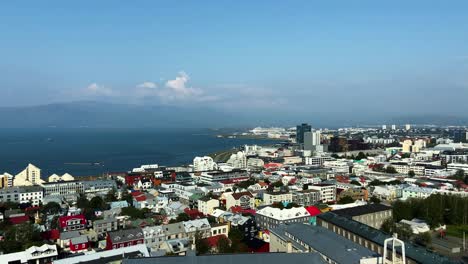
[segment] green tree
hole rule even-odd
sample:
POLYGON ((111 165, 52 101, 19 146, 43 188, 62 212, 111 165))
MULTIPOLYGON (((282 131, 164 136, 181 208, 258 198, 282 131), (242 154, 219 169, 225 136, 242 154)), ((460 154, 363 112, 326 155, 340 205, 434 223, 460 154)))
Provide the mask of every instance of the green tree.
POLYGON ((396 233, 397 233, 399 238, 403 240, 409 240, 413 234, 412 231, 411 227, 407 224, 397 224, 396 227, 396 233))
POLYGON ((428 246, 432 243, 432 237, 430 232, 423 232, 425 233, 420 233, 416 235, 415 240, 416 243, 423 246, 427 247, 428 246))
POLYGON ((197 231, 195 234, 195 246, 197 254, 200 255, 208 253, 210 249, 210 247, 206 239, 202 236, 201 232, 197 231))
POLYGON ((353 203, 355 201, 352 197, 347 195, 348 196, 345 196, 340 199, 339 198, 338 204, 346 204, 353 203))
POLYGON ((371 196, 369 200, 370 202, 371 203, 376 204, 380 204, 381 202, 381 201, 378 197, 372 196, 371 196))
POLYGON ((232 251, 229 239, 224 236, 222 236, 218 239, 216 247, 218 253, 231 253, 232 251))
POLYGON ((97 210, 103 210, 107 209, 107 205, 103 199, 99 196, 94 196, 90 201, 88 207, 97 210))
POLYGON ((130 217, 132 219, 143 219, 145 218, 145 214, 144 211, 138 209, 134 207, 124 207, 126 208, 122 208, 122 215, 126 215, 130 217))
POLYGON ((178 222, 189 221, 190 219, 189 215, 185 213, 181 213, 177 216, 176 221, 178 222))
POLYGON ((54 214, 58 214, 61 210, 61 205, 55 202, 50 202, 48 203, 42 207, 41 212, 41 213, 50 215, 54 214))
POLYGON ((355 159, 356 160, 360 160, 368 158, 366 157, 368 156, 364 153, 363 152, 359 152, 355 159))
POLYGON ((390 217, 383 221, 382 225, 379 229, 389 234, 392 234, 394 231, 394 227, 395 225, 393 219, 390 217))
POLYGON ((410 177, 414 177, 415 176, 415 172, 412 170, 411 169, 408 173, 409 178, 410 177))
POLYGON ((395 174, 397 173, 396 169, 392 166, 387 166, 385 170, 386 173, 395 174))
POLYGON ((113 189, 109 191, 106 195, 105 200, 107 202, 112 202, 117 201, 116 192, 116 191, 113 187, 113 189))
POLYGON ((299 207, 301 206, 296 203, 292 202, 290 202, 290 204, 289 202, 285 208, 288 209, 290 209, 294 207, 295 208, 299 207))
POLYGON ((353 180, 349 183, 357 186, 361 186, 361 185, 358 181, 354 180, 353 180))
POLYGON ((89 202, 85 195, 80 195, 80 196, 77 201, 77 207, 80 208, 89 208, 89 202))

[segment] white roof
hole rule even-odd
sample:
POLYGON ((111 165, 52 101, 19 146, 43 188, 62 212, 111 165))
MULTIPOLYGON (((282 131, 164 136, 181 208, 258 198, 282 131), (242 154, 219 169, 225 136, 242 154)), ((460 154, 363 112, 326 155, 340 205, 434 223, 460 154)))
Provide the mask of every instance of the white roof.
POLYGON ((114 256, 125 256, 125 253, 130 253, 138 251, 145 257, 149 257, 149 253, 147 248, 145 244, 138 245, 109 250, 98 252, 93 252, 90 254, 82 255, 53 261, 53 264, 72 264, 86 262, 114 256))
POLYGON ((279 220, 287 220, 301 217, 308 216, 310 215, 304 207, 299 207, 287 209, 282 209, 270 207, 268 206, 256 212, 256 214, 258 214, 272 218, 279 220))

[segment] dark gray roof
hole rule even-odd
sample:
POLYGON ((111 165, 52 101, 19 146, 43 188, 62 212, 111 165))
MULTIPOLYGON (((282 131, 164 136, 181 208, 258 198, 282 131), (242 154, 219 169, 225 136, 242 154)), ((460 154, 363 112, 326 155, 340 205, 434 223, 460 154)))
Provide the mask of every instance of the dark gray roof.
MULTIPOLYGON (((340 216, 332 212, 328 212, 318 215, 317 218, 318 218, 342 228, 351 232, 357 235, 375 243, 383 247, 384 243, 384 240, 391 237, 390 235, 384 232, 348 218, 346 217, 340 216)), ((430 264, 443 264, 454 263, 447 258, 438 254, 430 252, 424 247, 417 246, 408 242, 405 242, 406 257, 411 259, 419 263, 430 264)), ((399 247, 396 251, 400 252, 399 247)))
POLYGON ((71 239, 72 238, 81 236, 79 235, 81 234, 77 231, 67 231, 69 232, 64 232, 60 233, 60 239, 63 240, 71 239))
POLYGON ((296 239, 306 244, 306 250, 310 247, 316 251, 324 255, 338 263, 359 263, 362 258, 366 258, 379 257, 379 254, 376 253, 323 227, 299 223, 293 223, 295 224, 281 225, 276 228, 271 229, 270 231, 284 240, 294 241, 298 244, 300 249, 304 247, 296 241, 296 239))
POLYGON ((113 243, 121 243, 135 240, 144 238, 142 229, 140 228, 136 228, 132 229, 120 230, 112 232, 107 232, 110 237, 113 243))
POLYGON ((341 209, 337 210, 333 210, 334 213, 338 215, 347 217, 351 217, 368 214, 378 212, 384 211, 391 210, 391 207, 381 204, 366 204, 368 205, 364 205, 355 207, 341 209))
POLYGON ((263 263, 274 264, 305 264, 303 263, 312 264, 324 264, 326 263, 319 254, 315 253, 267 253, 263 254, 236 254, 196 256, 186 256, 166 257, 146 258, 124 259, 122 264, 150 264, 154 263, 163 264, 211 264, 228 263, 232 264, 236 263, 249 264, 259 264, 263 263))

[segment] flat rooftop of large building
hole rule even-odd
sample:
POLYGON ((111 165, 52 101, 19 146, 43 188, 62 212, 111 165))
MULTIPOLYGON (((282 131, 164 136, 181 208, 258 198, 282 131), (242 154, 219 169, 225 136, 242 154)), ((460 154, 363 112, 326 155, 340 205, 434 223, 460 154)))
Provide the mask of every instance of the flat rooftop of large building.
POLYGON ((362 215, 379 212, 384 211, 391 210, 391 207, 385 205, 379 204, 367 204, 369 205, 365 205, 347 208, 337 210, 333 210, 333 214, 334 213, 341 216, 348 217, 352 217, 362 215))
POLYGON ((378 254, 331 231, 323 227, 300 223, 293 223, 295 224, 281 225, 270 230, 274 234, 291 241, 298 248, 306 250, 310 247, 331 259, 337 263, 360 263, 360 260, 364 258, 375 258, 380 256, 378 254))
POLYGON ((306 263, 315 264, 325 264, 326 262, 316 253, 266 253, 262 254, 221 254, 215 255, 193 256, 179 256, 146 258, 124 259, 122 263, 125 264, 148 264, 152 263, 165 264, 217 264, 221 263, 232 264, 236 263, 249 264, 267 263, 270 264, 282 264, 286 263, 291 264, 302 264, 306 263))

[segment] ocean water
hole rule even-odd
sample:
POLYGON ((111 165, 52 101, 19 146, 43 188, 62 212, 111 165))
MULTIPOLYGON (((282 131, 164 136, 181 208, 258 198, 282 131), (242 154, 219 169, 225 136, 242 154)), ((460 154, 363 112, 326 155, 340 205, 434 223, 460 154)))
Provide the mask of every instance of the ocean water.
POLYGON ((195 156, 203 155, 247 144, 271 144, 276 142, 264 139, 226 138, 216 138, 216 131, 199 129, 173 130, 139 129, 92 129, 88 128, 70 129, 49 129, 9 129, 0 131, 0 173, 7 172, 14 175, 31 163, 42 169, 42 177, 47 177, 54 173, 60 174, 69 173, 75 176, 84 176, 97 175, 107 172, 113 172, 126 171, 144 164, 155 164, 171 166, 191 163, 195 156))

